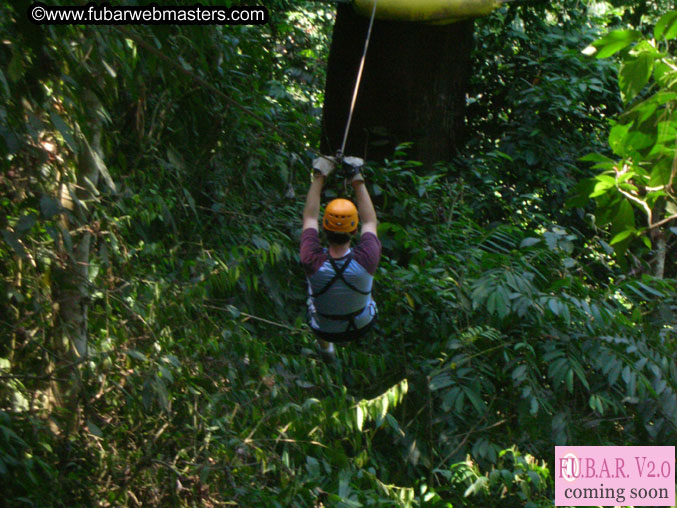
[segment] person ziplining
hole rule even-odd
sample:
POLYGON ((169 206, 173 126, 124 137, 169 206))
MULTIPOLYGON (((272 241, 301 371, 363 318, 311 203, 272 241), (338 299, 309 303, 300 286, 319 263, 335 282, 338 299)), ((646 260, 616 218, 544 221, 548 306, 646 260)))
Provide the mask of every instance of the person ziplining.
POLYGON ((338 161, 335 157, 323 156, 315 159, 313 163, 313 180, 307 195, 303 216, 303 227, 300 245, 300 259, 306 273, 309 294, 307 318, 309 326, 317 337, 320 347, 320 353, 325 361, 333 361, 335 357, 334 343, 344 343, 362 338, 373 326, 377 311, 376 304, 372 296, 373 280, 381 256, 381 244, 377 235, 377 216, 361 172, 362 160, 354 157, 345 157, 344 162, 353 166, 357 171, 350 178, 350 184, 354 190, 357 207, 349 199, 337 198, 328 203, 323 214, 322 225, 329 248, 323 248, 319 235, 318 223, 322 188, 327 178, 335 169, 338 161), (351 243, 358 229, 361 217, 360 237, 356 246, 351 249, 351 243))
POLYGON ((313 161, 314 176, 305 203, 300 249, 301 262, 305 270, 308 284, 308 324, 318 339, 321 354, 325 360, 334 361, 334 343, 348 342, 361 338, 372 328, 376 315, 376 304, 372 296, 373 280, 381 254, 381 245, 377 235, 377 217, 361 172, 362 159, 344 156, 375 18, 391 19, 412 21, 453 22, 462 19, 486 14, 499 6, 503 0, 427 0, 414 5, 406 0, 383 0, 379 8, 379 0, 354 0, 354 7, 361 14, 370 17, 341 143, 335 157, 322 155, 313 161), (327 177, 336 169, 337 165, 353 170, 344 174, 354 189, 357 206, 347 199, 336 199, 327 204, 322 221, 322 227, 329 247, 324 249, 320 241, 318 225, 321 191, 327 177), (351 243, 357 231, 360 216, 362 221, 360 238, 356 246, 351 249, 351 243))

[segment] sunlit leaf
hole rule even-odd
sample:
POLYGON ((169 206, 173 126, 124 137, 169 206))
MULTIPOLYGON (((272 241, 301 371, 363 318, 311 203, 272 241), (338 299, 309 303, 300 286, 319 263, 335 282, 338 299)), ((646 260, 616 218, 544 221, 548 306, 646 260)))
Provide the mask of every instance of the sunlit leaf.
POLYGON ((360 432, 363 428, 364 418, 364 413, 362 408, 359 404, 356 408, 356 422, 357 428, 360 432))
POLYGON ((631 124, 617 124, 612 127, 609 134, 609 143, 612 149, 617 155, 622 156, 626 153, 625 140, 631 127, 631 124))
POLYGON ((677 36, 677 11, 673 11, 661 16, 661 17, 654 27, 654 35, 655 39, 660 39, 663 37, 668 40, 677 36))
POLYGON ((595 56, 599 59, 606 58, 625 48, 637 40, 641 37, 641 32, 634 30, 617 30, 610 33, 604 37, 596 41, 592 44, 598 51, 595 56))
POLYGON ((624 62, 619 73, 619 84, 626 102, 634 98, 644 87, 648 82, 653 72, 654 56, 648 52, 642 52, 634 58, 624 62))

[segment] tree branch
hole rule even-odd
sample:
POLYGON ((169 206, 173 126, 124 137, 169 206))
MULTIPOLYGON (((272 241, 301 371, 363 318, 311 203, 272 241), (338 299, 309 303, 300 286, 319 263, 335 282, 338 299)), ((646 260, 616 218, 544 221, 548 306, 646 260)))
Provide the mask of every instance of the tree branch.
POLYGON ((677 219, 677 214, 676 214, 669 217, 663 219, 653 224, 649 225, 649 229, 653 229, 661 226, 673 220, 677 219))
POLYGON ((641 199, 634 196, 626 191, 623 190, 617 186, 617 190, 626 197, 631 200, 640 205, 647 213, 647 217, 648 227, 651 228, 652 220, 652 213, 651 209, 646 202, 642 201, 641 199))

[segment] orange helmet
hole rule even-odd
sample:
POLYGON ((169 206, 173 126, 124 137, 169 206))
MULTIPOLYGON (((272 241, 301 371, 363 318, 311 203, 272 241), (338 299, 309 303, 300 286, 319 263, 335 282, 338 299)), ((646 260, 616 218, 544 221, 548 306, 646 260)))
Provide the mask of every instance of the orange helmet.
POLYGON ((350 233, 356 230, 359 222, 357 209, 351 201, 346 199, 338 198, 329 202, 326 207, 323 219, 323 226, 326 230, 339 233, 350 233))

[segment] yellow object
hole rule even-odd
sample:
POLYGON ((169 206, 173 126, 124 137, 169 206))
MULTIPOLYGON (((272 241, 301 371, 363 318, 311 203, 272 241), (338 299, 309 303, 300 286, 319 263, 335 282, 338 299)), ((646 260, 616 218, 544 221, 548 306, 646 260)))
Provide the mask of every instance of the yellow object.
POLYGON ((357 13, 364 16, 370 17, 374 6, 374 1, 378 1, 375 15, 376 19, 407 21, 434 22, 440 23, 458 21, 462 19, 484 16, 501 6, 502 0, 354 0, 353 4, 357 13))
POLYGON ((323 219, 323 226, 326 230, 339 233, 349 233, 355 231, 358 225, 358 212, 355 206, 350 200, 340 198, 330 201, 327 205, 323 219))

